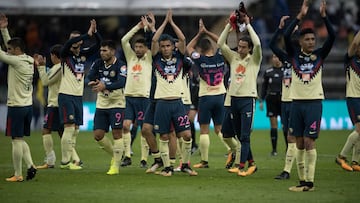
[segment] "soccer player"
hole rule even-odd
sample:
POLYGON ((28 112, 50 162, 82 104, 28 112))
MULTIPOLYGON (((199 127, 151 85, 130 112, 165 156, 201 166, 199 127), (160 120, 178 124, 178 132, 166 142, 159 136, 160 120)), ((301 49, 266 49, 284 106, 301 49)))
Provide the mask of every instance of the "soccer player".
POLYGON ((88 58, 99 51, 101 38, 97 31, 96 22, 94 19, 90 21, 90 26, 88 32, 82 36, 79 31, 73 31, 70 35, 70 39, 65 43, 61 52, 62 64, 62 77, 60 86, 58 99, 59 107, 59 113, 61 121, 64 125, 64 130, 61 141, 62 158, 60 167, 63 169, 77 170, 82 169, 80 159, 75 150, 76 142, 76 138, 79 133, 79 126, 83 124, 83 107, 82 98, 84 86, 84 76, 85 64, 88 58), (95 35, 96 43, 89 47, 81 47, 84 41, 95 35))
MULTIPOLYGON (((152 60, 151 51, 148 49, 145 38, 139 38, 135 40, 132 48, 130 44, 130 39, 141 29, 145 29, 144 19, 142 19, 139 23, 132 28, 121 40, 122 46, 126 59, 128 68, 125 89, 126 104, 123 128, 124 132, 123 134, 125 149, 124 159, 121 166, 126 166, 131 165, 130 148, 131 139, 130 130, 131 123, 136 120, 138 126, 142 128, 145 110, 149 103, 150 90, 151 86, 152 68, 152 60)), ((141 156, 140 167, 145 168, 147 167, 147 160, 149 152, 149 147, 144 136, 141 136, 141 156)), ((146 18, 146 16, 141 17, 146 18)))
POLYGON ((266 69, 263 75, 259 105, 260 110, 264 110, 263 101, 266 100, 266 114, 268 118, 269 116, 270 122, 270 128, 271 126, 270 135, 272 148, 271 155, 276 157, 277 153, 278 128, 278 122, 277 120, 278 116, 281 116, 281 94, 282 88, 283 70, 283 64, 275 54, 273 54, 271 60, 272 66, 266 69))
MULTIPOLYGON (((230 77, 231 81, 228 93, 231 97, 231 113, 233 120, 233 126, 236 134, 241 144, 241 151, 239 169, 237 175, 243 177, 251 175, 258 169, 253 158, 250 143, 250 138, 254 113, 255 101, 257 94, 257 88, 256 81, 262 58, 262 52, 260 40, 250 23, 250 19, 248 15, 244 15, 244 22, 249 35, 243 35, 238 42, 237 51, 232 51, 226 43, 227 37, 232 26, 229 22, 221 34, 217 43, 219 46, 223 55, 230 65, 230 77), (246 160, 248 163, 248 167, 246 171, 245 167, 246 160)), ((230 17, 231 18, 234 13, 232 13, 230 17)))
POLYGON ((348 171, 360 171, 359 159, 360 139, 360 82, 360 32, 357 33, 350 45, 347 52, 345 56, 346 79, 347 81, 346 90, 347 106, 350 118, 352 122, 355 127, 354 131, 350 133, 340 153, 336 158, 336 163, 340 165, 344 169, 348 171), (353 150, 352 160, 351 167, 347 162, 347 156, 351 150, 353 150))
MULTIPOLYGON (((272 50, 275 55, 279 57, 279 58, 285 65, 283 72, 282 84, 281 105, 281 121, 286 142, 287 146, 284 170, 274 178, 280 180, 285 180, 290 178, 291 169, 296 156, 297 151, 296 144, 296 138, 288 132, 289 130, 289 125, 291 105, 290 93, 291 81, 291 65, 288 61, 289 58, 286 52, 282 50, 278 47, 276 43, 278 38, 280 34, 282 34, 284 29, 285 21, 290 16, 283 16, 280 21, 278 28, 270 41, 269 46, 272 50)), ((296 165, 299 166, 299 164, 296 165)))
POLYGON ((26 162, 27 172, 26 180, 30 180, 35 177, 37 170, 33 163, 30 149, 23 136, 30 136, 30 130, 32 115, 32 98, 33 88, 32 84, 34 71, 34 59, 24 53, 25 49, 25 45, 22 39, 18 38, 11 38, 7 29, 8 23, 8 19, 4 14, 0 14, 0 30, 7 49, 7 53, 0 49, 0 61, 9 65, 7 79, 8 83, 7 106, 8 106, 7 113, 6 136, 11 136, 12 140, 12 155, 14 171, 14 176, 4 179, 9 182, 21 182, 24 180, 22 174, 22 158, 26 162))
POLYGON ((122 137, 122 128, 124 116, 125 102, 124 90, 126 79, 126 70, 127 72, 126 64, 115 56, 116 48, 115 42, 110 40, 105 40, 101 42, 100 53, 101 59, 96 60, 92 65, 87 78, 90 82, 88 84, 94 92, 97 92, 96 109, 94 120, 94 138, 103 149, 112 157, 111 166, 107 173, 109 175, 114 175, 119 173, 119 167, 121 163, 121 160, 124 149, 124 145, 122 137), (104 135, 109 131, 109 125, 111 128, 114 141, 112 145, 112 141, 104 135))
POLYGON ((296 145, 298 149, 297 158, 297 162, 305 165, 297 167, 300 169, 298 172, 300 183, 299 185, 290 187, 289 190, 295 192, 314 191, 314 183, 315 167, 317 158, 317 154, 315 142, 319 135, 322 112, 322 101, 324 98, 324 94, 322 86, 322 72, 323 62, 330 51, 335 39, 335 34, 330 22, 326 14, 326 4, 323 0, 320 5, 320 14, 327 28, 328 36, 322 47, 315 50, 316 39, 314 30, 310 28, 305 28, 300 31, 299 42, 300 48, 294 46, 291 40, 291 34, 298 23, 306 16, 309 6, 307 0, 304 0, 300 11, 295 18, 289 25, 284 34, 285 43, 289 58, 292 64, 292 79, 290 95, 292 102, 289 127, 291 134, 296 137, 296 145), (299 160, 305 160, 304 162, 299 160))
POLYGON ((164 176, 171 176, 174 170, 170 167, 169 150, 169 139, 172 129, 172 124, 177 137, 183 137, 182 150, 182 162, 183 160, 181 171, 185 172, 193 176, 198 174, 190 168, 188 164, 190 160, 191 150, 191 140, 190 123, 181 99, 183 91, 183 82, 182 78, 184 70, 183 67, 183 62, 186 44, 185 43, 185 37, 182 32, 172 19, 172 10, 169 9, 163 22, 153 37, 152 42, 151 50, 153 57, 153 65, 155 70, 156 82, 156 88, 154 98, 157 99, 155 110, 154 125, 155 131, 160 134, 159 151, 164 164, 164 168, 160 174, 164 176), (178 41, 177 51, 175 49, 175 40, 169 34, 163 34, 165 27, 169 23, 176 34, 178 41))
POLYGON ((46 63, 46 59, 40 55, 34 57, 39 76, 44 86, 48 86, 48 103, 45 117, 44 118, 44 123, 42 132, 43 144, 45 151, 46 156, 44 165, 38 166, 37 165, 37 169, 41 169, 54 168, 56 160, 56 156, 53 147, 53 140, 51 134, 52 131, 57 131, 61 139, 63 128, 60 124, 59 110, 58 105, 58 96, 61 79, 61 60, 60 56, 62 45, 57 44, 50 48, 50 57, 53 65, 47 72, 45 67, 46 63))
POLYGON ((219 136, 222 142, 221 124, 224 118, 224 95, 226 91, 223 81, 223 77, 225 62, 223 57, 219 50, 215 50, 212 45, 210 40, 202 35, 209 36, 211 40, 217 42, 219 36, 207 30, 201 18, 199 21, 199 30, 195 37, 191 40, 187 46, 187 51, 198 68, 200 77, 199 86, 199 107, 198 119, 200 126, 200 134, 199 145, 201 156, 201 162, 192 166, 195 168, 209 168, 208 161, 209 148, 210 144, 209 133, 209 127, 211 119, 213 120, 215 134, 219 136), (198 51, 194 50, 198 47, 198 51))

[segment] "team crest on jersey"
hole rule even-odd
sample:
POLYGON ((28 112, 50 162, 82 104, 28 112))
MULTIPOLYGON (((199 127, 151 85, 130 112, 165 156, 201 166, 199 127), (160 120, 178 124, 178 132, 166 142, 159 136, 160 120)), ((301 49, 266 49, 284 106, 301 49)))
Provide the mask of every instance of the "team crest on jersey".
POLYGON ((110 73, 110 77, 114 77, 116 74, 116 72, 112 70, 110 73))
POLYGON ((317 56, 313 54, 311 55, 310 56, 310 60, 315 61, 317 58, 317 56))
POLYGON ((200 54, 197 52, 193 52, 191 57, 194 59, 196 59, 200 58, 200 54))
POLYGON ((104 72, 103 70, 103 75, 106 76, 110 75, 109 74, 109 71, 105 70, 104 72))
POLYGON ((81 56, 81 61, 84 62, 86 61, 86 57, 85 56, 81 56))

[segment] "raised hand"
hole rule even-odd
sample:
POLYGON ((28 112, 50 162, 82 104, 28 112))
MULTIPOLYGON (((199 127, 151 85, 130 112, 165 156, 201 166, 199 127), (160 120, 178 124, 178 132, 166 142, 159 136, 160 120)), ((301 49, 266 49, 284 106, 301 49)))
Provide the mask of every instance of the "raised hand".
POLYGON ((321 17, 326 17, 326 1, 324 0, 322 0, 320 4, 320 13, 321 17))
POLYGON ((3 28, 7 28, 8 24, 8 20, 5 14, 1 13, 0 14, 0 28, 2 29, 3 28))
POLYGON ((297 16, 297 17, 300 21, 304 16, 306 16, 307 13, 309 8, 309 0, 304 0, 302 6, 298 15, 297 16))
POLYGON ((154 14, 151 12, 150 11, 147 15, 147 17, 151 20, 148 20, 149 24, 148 25, 150 29, 151 30, 155 30, 156 28, 155 27, 155 23, 156 23, 154 14))
POLYGON ((250 23, 250 18, 247 14, 242 18, 244 18, 244 22, 246 25, 250 23))
POLYGON ((285 25, 285 21, 291 16, 282 16, 280 20, 279 26, 278 27, 279 29, 283 29, 285 25))
POLYGON ((96 26, 96 20, 94 19, 93 18, 90 22, 90 26, 88 31, 88 35, 91 36, 93 35, 93 33, 97 32, 97 27, 96 29, 97 24, 96 26))
POLYGON ((202 19, 201 17, 199 20, 199 34, 204 33, 207 31, 202 19))
POLYGON ((94 81, 90 81, 88 84, 88 86, 93 86, 97 85, 100 81, 97 79, 94 81))
POLYGON ((34 62, 36 66, 36 67, 41 66, 45 66, 46 62, 46 57, 41 56, 43 55, 38 54, 34 54, 33 59, 34 57, 34 62))
POLYGON ((141 16, 141 20, 137 25, 142 29, 143 28, 147 29, 148 27, 149 22, 148 21, 146 17, 147 16, 141 16))
POLYGON ((167 19, 169 23, 173 23, 173 17, 172 19, 173 12, 172 14, 172 9, 169 9, 167 12, 166 19, 167 19))

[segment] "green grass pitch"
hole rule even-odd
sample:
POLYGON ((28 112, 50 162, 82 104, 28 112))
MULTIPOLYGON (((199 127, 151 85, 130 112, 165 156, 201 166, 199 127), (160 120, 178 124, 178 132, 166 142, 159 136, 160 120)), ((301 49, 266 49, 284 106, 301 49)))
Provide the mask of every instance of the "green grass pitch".
MULTIPOLYGON (((183 173, 176 173, 171 177, 164 177, 152 174, 145 174, 145 170, 139 167, 140 157, 139 138, 136 139, 133 148, 134 154, 132 158, 133 164, 129 167, 121 168, 119 175, 112 176, 106 175, 110 161, 110 157, 102 151, 94 140, 91 132, 80 132, 77 142, 77 150, 84 163, 84 168, 80 171, 61 170, 57 164, 56 169, 39 170, 34 180, 19 183, 9 183, 4 180, 13 174, 13 170, 11 154, 11 139, 0 132, 0 201, 4 203, 11 202, 79 202, 154 202, 158 203, 167 202, 191 202, 195 203, 224 202, 317 202, 357 202, 359 197, 360 172, 346 172, 333 162, 341 149, 350 131, 321 131, 320 137, 317 141, 317 151, 318 155, 315 179, 315 192, 296 193, 288 191, 288 187, 298 184, 296 167, 294 163, 290 179, 282 181, 273 179, 283 170, 285 151, 284 141, 281 130, 279 134, 278 147, 278 156, 270 157, 270 138, 269 131, 254 130, 251 139, 254 157, 259 169, 254 175, 247 177, 239 177, 235 174, 228 173, 224 166, 226 150, 217 136, 212 133, 210 136, 209 169, 197 169, 199 176, 191 177, 183 173)), ((33 158, 35 164, 42 164, 44 153, 40 132, 33 132, 30 138, 25 138, 30 146, 33 158)), ((58 136, 54 134, 53 136, 58 165, 61 157, 60 148, 60 142, 58 136)), ((198 152, 191 157, 192 164, 201 160, 198 152)), ((149 155, 148 163, 153 163, 153 158, 149 155)), ((22 174, 26 175, 25 167, 22 174)))

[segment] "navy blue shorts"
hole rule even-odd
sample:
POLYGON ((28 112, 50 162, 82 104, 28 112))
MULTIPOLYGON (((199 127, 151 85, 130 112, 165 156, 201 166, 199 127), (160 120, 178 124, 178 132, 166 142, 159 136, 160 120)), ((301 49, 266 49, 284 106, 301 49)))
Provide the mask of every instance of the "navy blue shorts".
POLYGON ((58 97, 59 109, 60 120, 61 124, 74 124, 78 126, 79 126, 83 124, 83 105, 82 98, 83 97, 79 96, 68 95, 60 93, 58 97))
POLYGON ((109 127, 110 125, 112 129, 122 129, 123 127, 124 113, 124 108, 117 108, 105 109, 101 109, 97 108, 95 112, 94 121, 94 128, 92 129, 96 130, 99 129, 104 130, 107 132, 109 131, 109 127))
POLYGON ((284 129, 288 129, 289 127, 290 114, 291 106, 291 102, 282 102, 281 107, 281 121, 283 128, 284 129))
POLYGON ((289 127, 291 135, 298 137, 304 136, 306 137, 310 137, 315 139, 319 137, 320 128, 322 113, 322 100, 306 100, 304 101, 294 100, 291 105, 290 120, 289 127))
POLYGON ((145 116, 145 112, 148 105, 150 101, 148 98, 142 97, 128 97, 127 95, 126 99, 126 103, 125 114, 124 120, 130 120, 134 122, 136 121, 138 125, 138 126, 142 127, 142 124, 145 116))
POLYGON ((191 109, 192 111, 192 105, 190 104, 184 104, 184 107, 187 115, 190 111, 191 109))
POLYGON ((281 115, 281 96, 280 94, 278 95, 267 95, 266 98, 266 105, 267 117, 274 117, 281 115))
POLYGON ((158 100, 156 104, 155 110, 154 125, 154 129, 156 133, 165 134, 169 133, 174 129, 176 133, 181 132, 185 130, 189 130, 190 128, 190 122, 184 106, 180 98, 175 100, 158 100))
POLYGON ((43 128, 46 129, 53 131, 58 131, 64 128, 62 126, 60 123, 59 110, 59 108, 57 107, 47 107, 45 116, 44 117, 44 121, 43 128))
POLYGON ((215 126, 216 125, 221 125, 224 119, 224 94, 220 94, 222 95, 201 96, 199 99, 198 116, 198 120, 200 124, 210 124, 211 118, 213 121, 215 126))
POLYGON ((33 106, 28 106, 24 107, 8 107, 7 117, 6 130, 6 136, 10 136, 14 139, 17 137, 30 136, 32 115, 33 110, 33 106))
POLYGON ((360 98, 347 98, 346 101, 349 115, 353 125, 354 125, 359 122, 360 122, 360 98))
POLYGON ((230 107, 225 107, 225 114, 224 119, 222 125, 221 131, 223 135, 224 138, 230 138, 235 136, 235 132, 233 126, 232 127, 231 111, 230 107))
POLYGON ((154 125, 154 119, 156 103, 156 100, 151 100, 153 101, 150 101, 147 107, 145 112, 144 119, 143 123, 145 123, 149 124, 154 125))

